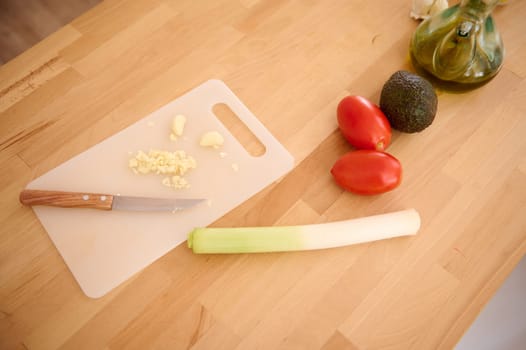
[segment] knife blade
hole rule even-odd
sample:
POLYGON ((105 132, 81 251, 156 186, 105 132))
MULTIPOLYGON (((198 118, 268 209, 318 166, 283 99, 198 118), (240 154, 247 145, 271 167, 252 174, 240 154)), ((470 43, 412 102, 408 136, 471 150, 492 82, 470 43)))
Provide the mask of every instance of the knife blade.
POLYGON ((20 202, 25 205, 32 206, 39 205, 52 206, 66 208, 87 208, 103 210, 118 210, 141 211, 176 211, 185 209, 193 206, 205 200, 201 198, 160 198, 138 197, 96 193, 70 192, 60 191, 38 190, 25 189, 20 194, 20 202))

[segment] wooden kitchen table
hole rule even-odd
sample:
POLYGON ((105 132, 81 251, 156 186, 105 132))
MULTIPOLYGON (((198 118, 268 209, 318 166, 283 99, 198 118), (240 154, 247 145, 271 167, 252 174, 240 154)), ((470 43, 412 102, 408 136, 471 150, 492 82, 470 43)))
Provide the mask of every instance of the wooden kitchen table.
POLYGON ((338 157, 351 149, 337 130, 335 110, 340 99, 349 94, 364 95, 377 103, 384 80, 399 69, 412 69, 408 57, 408 41, 418 23, 409 17, 411 1, 361 1, 223 0, 215 1, 167 0, 107 0, 0 68, 0 189, 0 349, 451 349, 526 252, 526 1, 513 0, 493 12, 507 48, 504 67, 493 81, 478 89, 460 95, 438 90, 439 108, 434 124, 417 135, 394 132, 389 152, 402 161, 404 180, 396 190, 379 196, 364 197, 347 193, 334 184, 329 171, 338 157), (416 236, 319 251, 245 255, 195 255, 182 244, 100 299, 90 299, 84 295, 32 210, 18 203, 18 194, 32 180, 114 134, 210 78, 222 79, 295 158, 294 170, 211 225, 215 226, 278 225, 319 223, 412 208, 419 210, 423 225, 416 236))

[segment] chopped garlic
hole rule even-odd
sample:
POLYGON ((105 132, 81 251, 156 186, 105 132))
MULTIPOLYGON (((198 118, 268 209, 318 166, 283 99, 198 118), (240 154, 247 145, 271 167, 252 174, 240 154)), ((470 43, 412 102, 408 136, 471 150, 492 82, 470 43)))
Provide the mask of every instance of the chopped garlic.
POLYGON ((410 13, 410 17, 417 20, 423 20, 428 18, 433 15, 438 13, 447 8, 449 5, 447 0, 413 0, 412 9, 410 13))
POLYGON ((150 150, 147 155, 144 151, 138 151, 136 155, 128 161, 128 165, 135 173, 144 174, 154 173, 164 175, 177 175, 181 176, 191 169, 196 168, 197 164, 194 158, 187 155, 184 151, 180 150, 174 152, 155 150, 150 150))
POLYGON ((201 146, 206 147, 218 148, 223 145, 224 141, 223 137, 219 132, 215 131, 209 131, 211 132, 207 132, 201 137, 200 144, 201 146))
POLYGON ((162 184, 168 187, 170 187, 176 189, 188 188, 190 186, 187 180, 180 176, 176 175, 172 177, 167 177, 163 179, 162 184))
POLYGON ((220 152, 219 155, 221 158, 225 158, 227 155, 227 153, 225 152, 220 152))
POLYGON ((176 175, 177 176, 173 176, 171 180, 172 182, 172 187, 179 189, 182 188, 186 188, 190 187, 188 181, 185 179, 181 177, 176 175))
POLYGON ((236 172, 240 171, 239 170, 239 165, 236 163, 234 163, 231 165, 233 170, 236 172))
POLYGON ((162 182, 163 185, 169 187, 171 187, 171 179, 168 177, 167 177, 163 179, 162 182))
POLYGON ((184 127, 186 122, 186 118, 183 114, 179 114, 174 117, 172 124, 170 138, 173 142, 174 141, 183 134, 184 127))

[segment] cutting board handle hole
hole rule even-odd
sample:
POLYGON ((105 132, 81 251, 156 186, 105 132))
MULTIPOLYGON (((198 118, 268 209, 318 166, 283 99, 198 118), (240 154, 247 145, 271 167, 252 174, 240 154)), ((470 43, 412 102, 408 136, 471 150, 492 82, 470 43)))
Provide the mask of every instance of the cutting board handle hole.
POLYGON ((214 114, 230 132, 251 156, 258 157, 266 153, 266 148, 264 145, 241 120, 232 110, 229 106, 224 103, 218 103, 213 106, 212 110, 214 114))

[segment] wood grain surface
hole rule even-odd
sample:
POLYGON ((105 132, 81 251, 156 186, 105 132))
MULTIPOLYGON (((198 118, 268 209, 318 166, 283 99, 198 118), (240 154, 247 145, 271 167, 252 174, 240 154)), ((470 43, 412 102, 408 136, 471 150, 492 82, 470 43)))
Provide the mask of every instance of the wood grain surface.
POLYGON ((0 0, 0 41, 0 65, 7 62, 31 47, 58 29, 97 4, 102 0, 26 0, 22 1, 16 0, 0 0))
POLYGON ((394 133, 389 151, 402 162, 405 177, 399 188, 381 196, 363 197, 344 192, 333 183, 329 170, 338 157, 351 149, 337 130, 335 108, 341 97, 356 93, 377 102, 383 82, 398 69, 412 69, 408 56, 408 41, 418 23, 409 18, 410 0, 370 1, 219 0, 214 2, 182 0, 107 0, 0 68, 0 288, 0 349, 451 349, 526 252, 526 21, 526 2, 517 0, 495 9, 494 16, 507 48, 504 67, 494 80, 480 88, 460 95, 438 90, 439 110, 433 125, 419 134, 394 133), (290 173, 214 223, 218 226, 309 224, 364 216, 413 207, 422 215, 422 228, 417 236, 326 250, 277 254, 195 256, 182 244, 105 297, 95 300, 85 297, 31 209, 19 204, 18 196, 27 183, 136 121, 211 77, 223 80, 294 156, 297 164, 290 173))

